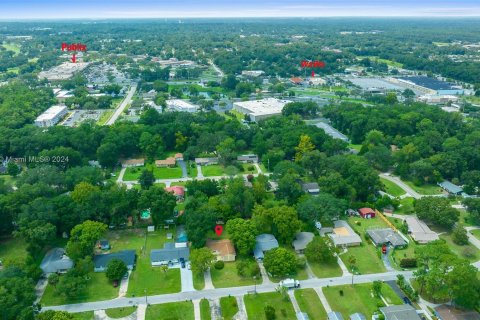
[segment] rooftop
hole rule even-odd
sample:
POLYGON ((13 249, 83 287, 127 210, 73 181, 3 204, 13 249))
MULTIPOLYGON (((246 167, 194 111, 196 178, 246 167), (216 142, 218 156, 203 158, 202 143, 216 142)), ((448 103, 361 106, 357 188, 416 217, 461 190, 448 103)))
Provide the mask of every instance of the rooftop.
POLYGON ((232 242, 228 239, 216 240, 207 239, 206 246, 216 253, 221 256, 231 255, 235 255, 236 253, 235 249, 232 242))
POLYGON ((455 88, 450 83, 424 76, 411 76, 409 77, 401 77, 397 78, 407 82, 430 89, 435 90, 454 90, 455 88))
POLYGON ((336 246, 341 245, 345 245, 355 243, 361 243, 362 241, 359 235, 356 233, 354 231, 346 221, 342 220, 338 220, 334 222, 335 229, 333 229, 333 234, 329 234, 329 236, 332 240, 336 246))
POLYGON ((273 98, 265 98, 267 99, 239 102, 235 102, 234 105, 238 106, 248 111, 251 115, 256 115, 281 114, 283 107, 291 101, 281 100, 273 98))
POLYGON ((46 273, 52 273, 57 272, 60 270, 66 270, 72 268, 74 264, 70 258, 65 255, 65 250, 62 248, 54 248, 47 252, 40 265, 40 268, 46 273))
POLYGON ((125 250, 114 253, 95 255, 93 261, 96 269, 97 268, 102 268, 106 267, 109 262, 114 259, 116 259, 120 260, 124 262, 126 266, 133 266, 135 263, 135 250, 125 250))
POLYGON ((66 106, 62 105, 54 105, 49 108, 36 118, 36 121, 46 121, 54 119, 60 113, 66 110, 67 108, 66 106))
POLYGON ((407 244, 407 242, 396 232, 390 228, 385 228, 383 229, 373 229, 367 230, 368 234, 377 245, 379 244, 390 243, 394 246, 403 246, 407 244))
POLYGON ((300 232, 295 235, 295 239, 292 244, 297 251, 299 250, 303 250, 306 248, 307 244, 311 242, 313 240, 314 236, 314 234, 310 232, 300 232))
POLYGON ((164 248, 162 249, 151 250, 150 256, 151 262, 157 262, 177 260, 181 258, 188 259, 189 257, 190 251, 188 247, 179 247, 177 248, 173 242, 168 242, 164 244, 164 248))
POLYGON ((458 186, 447 180, 444 180, 444 181, 438 184, 438 185, 450 193, 454 194, 458 194, 463 192, 463 191, 462 187, 458 186))
POLYGON ((412 236, 416 241, 423 242, 427 242, 437 240, 439 239, 438 235, 427 226, 424 222, 420 220, 416 217, 407 217, 405 220, 408 226, 409 231, 412 235, 412 236))
POLYGON ((256 237, 256 245, 254 249, 254 255, 257 259, 262 258, 263 258, 263 253, 267 251, 279 247, 278 242, 276 238, 271 234, 261 234, 256 237))
POLYGON ((380 310, 384 315, 385 316, 385 320, 421 320, 416 311, 413 307, 407 304, 403 304, 405 305, 394 305, 386 307, 381 307, 380 310))

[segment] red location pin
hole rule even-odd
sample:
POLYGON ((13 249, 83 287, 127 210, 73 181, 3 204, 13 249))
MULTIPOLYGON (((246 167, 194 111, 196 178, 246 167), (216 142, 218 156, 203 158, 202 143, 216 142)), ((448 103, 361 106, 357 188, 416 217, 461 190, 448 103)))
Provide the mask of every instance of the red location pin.
POLYGON ((217 236, 221 236, 221 235, 223 231, 223 226, 221 225, 217 225, 215 228, 215 234, 216 232, 217 236))
POLYGON ((313 70, 312 71, 311 76, 314 77, 315 77, 315 74, 313 70))

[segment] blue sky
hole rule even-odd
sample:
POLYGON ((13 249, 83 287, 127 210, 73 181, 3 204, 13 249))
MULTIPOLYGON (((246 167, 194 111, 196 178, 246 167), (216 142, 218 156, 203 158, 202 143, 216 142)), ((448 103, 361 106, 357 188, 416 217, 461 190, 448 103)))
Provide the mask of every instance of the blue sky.
POLYGON ((130 18, 146 17, 150 18, 173 17, 256 17, 321 16, 480 16, 480 0, 345 0, 330 1, 315 0, 278 0, 274 1, 248 0, 168 0, 57 0, 0 0, 0 19, 24 19, 39 18, 43 19, 54 18, 130 18))

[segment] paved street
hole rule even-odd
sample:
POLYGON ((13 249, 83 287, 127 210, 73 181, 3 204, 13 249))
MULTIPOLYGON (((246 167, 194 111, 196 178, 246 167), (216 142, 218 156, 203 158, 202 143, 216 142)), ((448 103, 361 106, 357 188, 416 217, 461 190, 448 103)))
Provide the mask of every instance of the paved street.
POLYGON ((135 92, 137 88, 137 84, 136 83, 131 86, 125 98, 115 110, 113 114, 109 120, 104 124, 108 125, 111 125, 115 123, 115 122, 125 109, 131 101, 135 92))
POLYGON ((396 184, 411 196, 416 199, 418 199, 422 197, 422 196, 411 188, 397 177, 393 176, 388 173, 383 173, 379 174, 380 177, 390 181, 396 184))

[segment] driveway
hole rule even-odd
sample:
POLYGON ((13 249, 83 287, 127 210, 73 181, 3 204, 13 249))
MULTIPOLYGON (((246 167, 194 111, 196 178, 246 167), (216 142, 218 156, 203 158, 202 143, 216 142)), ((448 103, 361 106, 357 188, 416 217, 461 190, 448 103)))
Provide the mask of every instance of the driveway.
POLYGON ((188 268, 180 268, 181 278, 181 290, 182 292, 186 292, 195 291, 193 284, 193 274, 191 270, 188 270, 188 268))
POLYGON ((188 178, 187 165, 185 161, 183 160, 178 160, 177 162, 180 167, 182 170, 182 178, 188 178))

